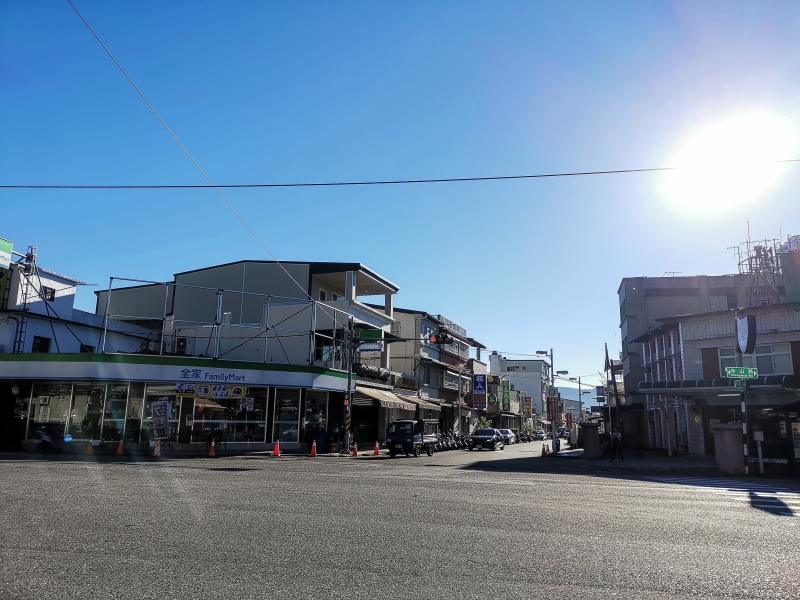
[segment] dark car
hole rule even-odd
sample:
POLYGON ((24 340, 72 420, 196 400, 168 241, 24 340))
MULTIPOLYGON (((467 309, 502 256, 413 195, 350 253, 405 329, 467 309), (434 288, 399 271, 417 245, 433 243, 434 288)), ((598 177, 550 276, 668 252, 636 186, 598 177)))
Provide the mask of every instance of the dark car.
POLYGON ((416 421, 412 420, 399 420, 392 423, 387 430, 387 439, 386 444, 391 458, 400 453, 417 457, 424 452, 432 456, 435 444, 438 438, 438 420, 422 419, 416 421))
POLYGON ((532 439, 535 441, 541 441, 545 440, 546 436, 546 434, 544 430, 541 429, 533 431, 532 435, 532 439))
POLYGON ((469 440, 469 450, 481 450, 485 448, 495 450, 504 448, 504 442, 503 437, 497 429, 489 428, 484 429, 477 429, 472 435, 469 440))

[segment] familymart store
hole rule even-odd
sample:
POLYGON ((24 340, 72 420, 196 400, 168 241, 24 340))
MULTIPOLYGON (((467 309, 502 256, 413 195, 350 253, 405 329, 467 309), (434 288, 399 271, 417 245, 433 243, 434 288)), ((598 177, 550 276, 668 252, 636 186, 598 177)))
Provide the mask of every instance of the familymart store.
POLYGON ((0 449, 35 449, 42 432, 71 439, 73 450, 82 451, 89 444, 113 450, 123 440, 127 449, 146 451, 156 436, 153 425, 153 403, 165 403, 168 408, 168 442, 176 450, 199 450, 215 440, 217 444, 232 449, 269 449, 278 439, 286 450, 304 450, 316 439, 319 448, 338 442, 343 429, 346 373, 314 367, 268 364, 183 357, 117 354, 0 354, 0 449))

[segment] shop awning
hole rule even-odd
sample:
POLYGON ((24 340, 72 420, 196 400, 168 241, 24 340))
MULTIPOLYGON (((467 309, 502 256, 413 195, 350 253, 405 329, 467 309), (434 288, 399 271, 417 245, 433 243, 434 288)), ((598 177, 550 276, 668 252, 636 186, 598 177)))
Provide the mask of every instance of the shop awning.
POLYGON ((421 399, 417 398, 410 398, 408 399, 417 404, 422 409, 431 410, 439 412, 441 411, 441 407, 437 404, 431 403, 421 399))
POLYGON ((380 406, 387 408, 391 408, 411 411, 415 411, 416 407, 413 403, 404 401, 401 398, 389 391, 359 386, 355 386, 354 403, 355 405, 359 395, 367 397, 378 402, 380 406))

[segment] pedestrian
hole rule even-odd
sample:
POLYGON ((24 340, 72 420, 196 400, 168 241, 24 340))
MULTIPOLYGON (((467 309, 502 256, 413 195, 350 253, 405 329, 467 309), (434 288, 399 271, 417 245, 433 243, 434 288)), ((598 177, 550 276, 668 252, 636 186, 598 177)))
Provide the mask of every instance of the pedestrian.
POLYGON ((621 434, 617 428, 614 428, 611 437, 611 457, 610 462, 614 462, 615 454, 618 452, 622 462, 624 462, 624 456, 622 450, 621 434))

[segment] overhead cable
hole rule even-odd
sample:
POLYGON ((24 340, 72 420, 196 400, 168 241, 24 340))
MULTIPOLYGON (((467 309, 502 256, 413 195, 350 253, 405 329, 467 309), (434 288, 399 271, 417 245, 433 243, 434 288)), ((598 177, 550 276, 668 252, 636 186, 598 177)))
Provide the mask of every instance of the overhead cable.
MULTIPOLYGON (((192 184, 81 184, 67 185, 63 184, 45 185, 15 184, 11 185, 0 185, 0 189, 174 189, 232 189, 265 188, 320 187, 363 186, 442 183, 496 181, 587 176, 677 171, 682 167, 650 167, 642 168, 563 172, 475 177, 437 178, 425 179, 375 180, 353 181, 318 182, 272 183, 192 184)), ((188 156, 195 162, 189 153, 148 102, 149 106, 188 156)), ((800 162, 800 159, 785 159, 770 162, 769 164, 790 163, 800 162)), ((195 161, 196 166, 206 178, 211 181, 195 161)))

